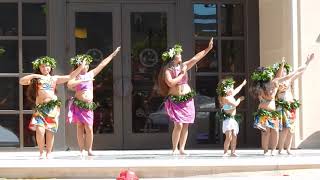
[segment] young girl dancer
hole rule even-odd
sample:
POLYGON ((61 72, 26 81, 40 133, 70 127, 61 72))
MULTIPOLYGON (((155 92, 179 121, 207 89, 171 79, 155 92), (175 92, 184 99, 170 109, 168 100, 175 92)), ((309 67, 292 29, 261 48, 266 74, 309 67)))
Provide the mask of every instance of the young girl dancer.
POLYGON ((85 148, 88 152, 88 156, 93 156, 92 150, 93 138, 93 124, 94 116, 93 111, 97 106, 93 101, 93 82, 94 78, 117 54, 120 50, 119 46, 115 51, 106 58, 95 68, 89 71, 89 65, 92 61, 92 57, 88 55, 78 55, 73 58, 71 58, 70 62, 76 69, 82 61, 86 61, 86 66, 76 78, 69 81, 68 84, 68 88, 75 91, 75 96, 69 104, 69 108, 68 117, 69 122, 74 122, 77 126, 77 138, 80 151, 80 155, 83 156, 85 148))
POLYGON ((221 109, 221 112, 217 112, 220 114, 219 117, 223 122, 222 130, 225 135, 224 150, 224 155, 222 156, 228 156, 228 150, 231 143, 231 156, 235 156, 234 157, 238 156, 235 152, 237 141, 237 135, 239 131, 239 125, 237 121, 238 119, 242 117, 236 116, 236 108, 240 103, 240 102, 244 100, 244 96, 242 96, 236 100, 234 96, 239 93, 246 83, 246 80, 243 81, 241 85, 240 85, 235 89, 234 90, 234 85, 235 81, 231 78, 227 78, 220 81, 216 90, 218 97, 221 109))
POLYGON ((46 56, 39 58, 32 62, 34 71, 34 73, 23 77, 19 80, 21 85, 30 85, 28 88, 28 95, 34 97, 35 97, 35 103, 36 105, 29 126, 30 129, 36 131, 36 139, 40 153, 40 159, 45 158, 43 151, 45 143, 46 141, 46 158, 50 158, 51 153, 54 141, 54 133, 56 133, 58 129, 58 121, 60 110, 61 101, 57 97, 55 93, 56 84, 62 84, 75 77, 79 74, 84 67, 84 62, 74 71, 68 75, 61 76, 53 75, 52 71, 56 66, 56 61, 52 58, 46 56))
MULTIPOLYGON (((277 109, 280 113, 280 123, 282 124, 282 128, 280 131, 279 141, 278 148, 278 153, 281 154, 284 147, 287 152, 287 154, 291 155, 291 147, 292 139, 295 128, 296 110, 300 105, 299 100, 294 99, 293 92, 293 81, 300 77, 314 57, 314 54, 310 54, 307 58, 305 65, 300 67, 301 71, 296 73, 290 78, 283 82, 279 84, 278 92, 276 98, 277 98, 276 103, 277 109)), ((278 72, 281 77, 288 75, 291 71, 291 66, 286 63, 282 69, 280 68, 280 64, 274 65, 274 70, 278 72)))
POLYGON ((206 55, 213 47, 213 40, 211 37, 208 47, 195 55, 194 57, 187 61, 183 62, 181 56, 182 48, 180 45, 176 45, 168 51, 162 54, 162 58, 165 64, 160 71, 158 78, 158 82, 159 86, 160 94, 164 96, 169 96, 165 102, 165 108, 170 118, 174 123, 174 128, 172 134, 172 150, 173 154, 181 153, 180 154, 185 156, 185 145, 187 140, 188 132, 188 126, 194 122, 195 114, 195 110, 193 97, 195 93, 188 84, 188 76, 187 71, 190 69, 206 55), (178 148, 178 143, 179 145, 179 151, 178 148))

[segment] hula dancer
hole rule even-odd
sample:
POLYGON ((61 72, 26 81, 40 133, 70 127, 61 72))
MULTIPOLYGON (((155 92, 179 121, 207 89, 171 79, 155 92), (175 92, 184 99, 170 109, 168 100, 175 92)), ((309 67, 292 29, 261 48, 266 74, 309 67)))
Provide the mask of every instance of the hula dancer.
POLYGON ((119 46, 115 51, 106 58, 95 68, 89 71, 89 65, 93 60, 91 56, 87 55, 78 55, 72 58, 71 58, 70 62, 76 69, 82 61, 86 62, 85 68, 81 72, 76 78, 69 81, 68 84, 68 88, 75 91, 75 97, 70 101, 69 105, 68 118, 69 122, 74 122, 77 126, 77 138, 80 151, 80 155, 83 156, 85 148, 88 152, 88 156, 93 156, 92 150, 93 138, 93 123, 94 117, 93 110, 97 107, 93 100, 93 82, 94 78, 117 54, 120 50, 119 46))
MULTIPOLYGON (((279 87, 279 83, 285 82, 287 80, 293 77, 295 73, 298 73, 302 71, 302 69, 298 69, 298 70, 285 76, 280 77, 280 73, 275 74, 275 73, 272 67, 260 67, 250 76, 253 81, 253 86, 251 87, 251 91, 254 96, 259 99, 259 103, 258 110, 254 116, 254 128, 261 130, 261 136, 262 148, 264 151, 264 155, 267 155, 269 147, 269 136, 271 141, 270 148, 271 146, 271 156, 275 155, 275 150, 277 146, 278 142, 279 134, 279 129, 282 129, 282 123, 280 123, 280 113, 276 109, 275 99, 279 87)), ((284 67, 284 59, 279 70, 282 71, 284 67)))
POLYGON ((223 120, 223 123, 222 130, 225 135, 224 148, 224 155, 222 156, 228 156, 228 151, 230 144, 231 146, 231 156, 235 157, 238 156, 235 152, 237 141, 237 135, 239 131, 239 126, 238 122, 241 118, 241 116, 237 115, 236 112, 236 108, 240 103, 242 101, 245 99, 244 96, 242 96, 236 100, 234 96, 239 93, 246 83, 246 80, 243 81, 241 85, 240 85, 235 89, 234 90, 234 85, 235 81, 231 78, 227 78, 220 81, 216 90, 218 97, 221 109, 219 113, 219 119, 223 120))
MULTIPOLYGON (((281 154, 283 149, 286 148, 287 154, 291 155, 291 146, 292 142, 293 134, 295 130, 296 110, 300 105, 298 100, 294 99, 293 90, 293 83, 297 78, 301 76, 306 69, 309 64, 314 58, 314 54, 312 54, 307 57, 307 59, 304 66, 299 67, 297 72, 290 78, 283 82, 279 84, 278 92, 276 98, 276 103, 277 109, 280 113, 280 122, 282 125, 282 129, 280 129, 280 132, 278 148, 279 149, 278 153, 281 154)), ((283 68, 280 68, 280 64, 274 64, 274 71, 278 72, 281 77, 288 75, 292 70, 291 66, 286 63, 283 68)))
POLYGON ((187 71, 190 69, 206 55, 213 47, 213 41, 212 37, 207 48, 198 53, 192 58, 188 61, 182 62, 181 56, 182 48, 180 45, 176 45, 168 51, 163 53, 162 56, 165 65, 161 69, 158 78, 158 82, 160 94, 168 97, 165 103, 165 108, 170 118, 174 123, 174 128, 172 134, 172 150, 173 154, 181 153, 180 154, 185 156, 185 145, 187 140, 188 132, 188 125, 194 123, 195 114, 195 110, 193 97, 195 96, 195 92, 192 90, 188 84, 188 76, 187 71), (178 148, 178 142, 179 144, 179 151, 178 148))
POLYGON ((36 139, 40 153, 40 159, 45 158, 43 151, 45 143, 46 141, 46 158, 50 158, 54 141, 54 133, 56 133, 58 129, 58 121, 60 110, 61 101, 57 97, 55 93, 56 84, 62 84, 75 77, 79 74, 84 67, 84 62, 74 71, 68 75, 61 76, 53 75, 52 71, 56 66, 56 62, 53 58, 45 56, 37 59, 32 62, 34 71, 34 73, 23 77, 19 81, 21 85, 30 85, 28 88, 28 95, 31 99, 35 99, 35 103, 36 105, 29 126, 30 129, 36 131, 36 139))

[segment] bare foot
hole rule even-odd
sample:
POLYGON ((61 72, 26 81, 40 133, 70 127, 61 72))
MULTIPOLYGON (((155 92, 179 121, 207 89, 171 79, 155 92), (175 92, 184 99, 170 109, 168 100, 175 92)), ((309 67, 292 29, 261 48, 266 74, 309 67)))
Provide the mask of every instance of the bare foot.
POLYGON ((39 158, 39 159, 43 160, 41 159, 45 159, 45 157, 44 153, 40 153, 39 158))
POLYGON ((276 154, 275 150, 271 150, 271 156, 275 156, 276 154))
POLYGON ((279 155, 283 155, 282 151, 280 149, 278 152, 279 155))
POLYGON ((88 152, 88 156, 95 156, 95 154, 91 151, 93 150, 89 150, 88 152))
POLYGON ((80 155, 79 153, 80 157, 80 158, 84 158, 85 154, 85 151, 84 150, 80 150, 80 155))
POLYGON ((180 151, 180 155, 190 155, 183 150, 180 150, 179 153, 180 151))
POLYGON ((46 156, 47 159, 52 159, 53 158, 51 153, 47 153, 46 156))
POLYGON ((287 150, 287 154, 289 155, 293 155, 291 151, 289 150, 287 150))
POLYGON ((235 153, 233 153, 232 152, 231 157, 238 157, 239 155, 235 153))
POLYGON ((270 155, 268 154, 268 150, 264 150, 264 151, 263 155, 266 156, 270 155))
POLYGON ((179 153, 179 151, 177 149, 172 151, 172 155, 178 155, 179 153))

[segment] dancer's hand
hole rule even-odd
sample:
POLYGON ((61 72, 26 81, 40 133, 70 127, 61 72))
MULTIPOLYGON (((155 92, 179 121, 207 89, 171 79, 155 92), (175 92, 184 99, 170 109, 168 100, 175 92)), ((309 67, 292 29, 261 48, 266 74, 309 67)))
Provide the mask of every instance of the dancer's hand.
POLYGON ((208 50, 211 50, 213 47, 213 37, 212 37, 209 42, 208 46, 208 50))
POLYGON ((242 101, 246 98, 243 96, 242 96, 238 98, 240 99, 238 100, 242 101))
POLYGON ((282 57, 282 62, 284 65, 285 61, 285 57, 282 57))
POLYGON ((117 47, 115 51, 112 53, 113 57, 116 56, 119 51, 120 51, 121 47, 119 47, 121 46, 117 47))
POLYGON ((246 79, 242 82, 243 87, 244 86, 245 86, 247 82, 246 79))
POLYGON ((181 70, 181 74, 186 74, 187 70, 187 65, 183 64, 181 65, 183 66, 181 70))
POLYGON ((311 54, 310 53, 307 57, 307 60, 305 64, 308 65, 314 58, 314 53, 311 54))

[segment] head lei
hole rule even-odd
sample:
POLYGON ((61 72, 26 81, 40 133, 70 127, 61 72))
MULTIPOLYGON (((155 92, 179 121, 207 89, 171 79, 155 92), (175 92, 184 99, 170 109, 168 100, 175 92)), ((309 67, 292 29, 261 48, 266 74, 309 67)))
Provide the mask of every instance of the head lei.
POLYGON ((171 60, 175 55, 180 54, 183 50, 181 45, 177 44, 175 44, 173 48, 169 49, 169 51, 167 51, 163 52, 162 56, 162 60, 165 62, 171 60))
POLYGON ((274 78, 274 74, 275 75, 272 67, 260 67, 258 68, 252 73, 251 78, 253 81, 258 82, 266 82, 272 80, 274 78))
POLYGON ((235 81, 234 82, 233 78, 228 78, 226 79, 225 79, 218 83, 218 85, 216 91, 218 95, 223 97, 227 95, 227 91, 234 85, 235 81))
POLYGON ((74 57, 70 59, 70 64, 76 66, 82 64, 83 61, 85 60, 88 65, 93 61, 93 59, 90 55, 84 54, 80 54, 82 55, 77 55, 74 57))
POLYGON ((49 66, 53 69, 56 68, 56 63, 55 59, 47 56, 43 56, 45 57, 41 57, 37 59, 32 62, 33 68, 35 70, 39 69, 39 67, 41 64, 45 64, 49 66))
MULTIPOLYGON (((273 68, 274 74, 278 73, 277 72, 280 68, 282 63, 277 63, 275 64, 274 64, 272 68, 273 68)), ((285 63, 284 67, 286 70, 287 74, 289 74, 292 70, 291 64, 290 66, 288 63, 285 63)))

